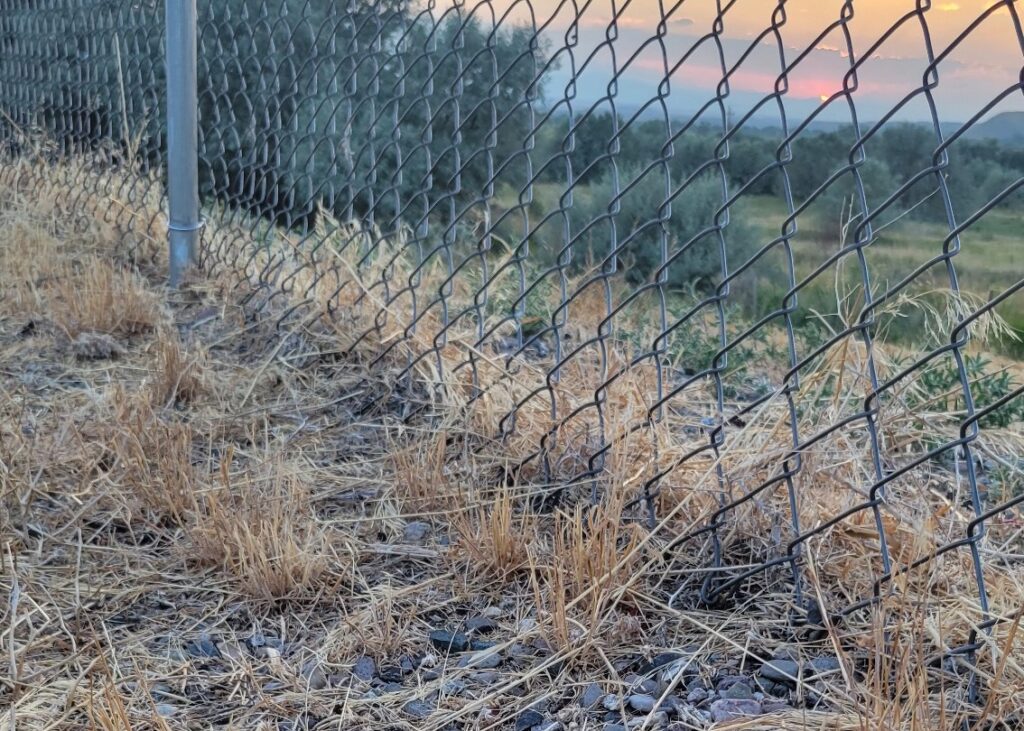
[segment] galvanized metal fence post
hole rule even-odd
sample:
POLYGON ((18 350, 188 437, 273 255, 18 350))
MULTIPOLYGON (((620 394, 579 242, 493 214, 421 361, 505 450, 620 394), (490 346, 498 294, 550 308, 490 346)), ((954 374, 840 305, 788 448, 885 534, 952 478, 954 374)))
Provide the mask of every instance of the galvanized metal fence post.
POLYGON ((200 229, 198 183, 198 108, 197 85, 197 17, 196 0, 166 0, 167 130, 167 159, 169 223, 169 283, 172 288, 179 285, 188 266, 197 262, 198 237, 200 229))

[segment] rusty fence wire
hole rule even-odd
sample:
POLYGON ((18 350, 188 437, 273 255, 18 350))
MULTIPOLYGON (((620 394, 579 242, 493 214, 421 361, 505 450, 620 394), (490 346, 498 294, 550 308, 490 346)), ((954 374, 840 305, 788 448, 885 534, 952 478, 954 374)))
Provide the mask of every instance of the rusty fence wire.
MULTIPOLYGON (((966 574, 982 612, 981 633, 998 621, 985 570, 1019 562, 1024 467, 1015 446, 1024 402, 1013 361, 1014 312, 1023 307, 1024 159, 1010 129, 1002 149, 978 135, 992 117, 1021 120, 1024 49, 1020 1, 1002 0, 962 11, 953 33, 931 0, 868 5, 856 2, 509 0, 445 3, 396 0, 206 0, 199 3, 199 170, 205 229, 200 264, 213 275, 226 273, 286 326, 312 313, 346 324, 349 352, 396 370, 397 378, 456 398, 515 459, 509 476, 538 485, 537 509, 601 500, 608 489, 628 490, 627 516, 671 536, 664 551, 700 562, 700 571, 681 572, 669 598, 677 607, 728 601, 763 590, 791 590, 798 622, 865 610, 921 567, 966 574), (826 535, 867 538, 871 581, 837 589, 825 608, 808 586, 808 559, 840 560, 813 548, 826 535), (981 43, 1007 49, 1000 66, 985 68, 986 97, 963 92, 981 43), (994 375, 980 352, 1010 363, 994 375), (684 506, 699 522, 677 521, 684 506)), ((9 177, 30 153, 54 168, 62 156, 83 160, 54 183, 83 198, 118 201, 110 215, 161 215, 166 135, 163 4, 152 0, 0 0, 0 172, 9 177)), ((979 644, 974 633, 956 648, 970 654, 979 644)))

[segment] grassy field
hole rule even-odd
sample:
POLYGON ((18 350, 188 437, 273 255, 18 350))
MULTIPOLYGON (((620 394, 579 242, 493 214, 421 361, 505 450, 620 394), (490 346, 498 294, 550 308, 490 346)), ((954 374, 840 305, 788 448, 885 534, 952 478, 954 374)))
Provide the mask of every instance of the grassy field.
MULTIPOLYGON (((0 191, 0 583, 6 602, 0 612, 0 714, 11 729, 372 729, 586 731, 593 729, 903 729, 1016 728, 1024 702, 1022 527, 1015 510, 991 519, 982 549, 993 627, 974 634, 984 619, 967 550, 930 554, 964 535, 972 516, 952 467, 929 460, 891 484, 881 513, 890 553, 901 566, 922 559, 922 569, 897 573, 890 592, 871 608, 841 618, 832 612, 869 593, 881 572, 878 530, 869 510, 860 510, 803 545, 803 589, 826 610, 817 618, 794 601, 788 565, 765 570, 710 606, 699 601, 712 550, 706 535, 675 543, 713 518, 720 505, 719 471, 737 496, 791 458, 786 402, 775 397, 728 431, 718 457, 683 458, 708 441, 700 422, 711 404, 704 384, 677 397, 663 423, 635 430, 654 393, 654 375, 646 365, 629 370, 605 391, 604 425, 613 441, 591 506, 589 484, 567 490, 565 480, 594 457, 592 411, 565 425, 551 451, 550 481, 539 467, 512 471, 553 428, 546 399, 523 406, 514 433, 499 439, 495 426, 514 400, 546 383, 548 364, 522 356, 511 365, 480 352, 477 368, 487 392, 475 401, 465 374, 440 381, 432 357, 421 361, 410 384, 402 369, 435 340, 430 320, 386 357, 412 317, 395 300, 386 327, 369 331, 377 311, 364 312, 354 303, 375 293, 313 279, 312 265, 287 248, 309 302, 296 316, 289 297, 251 297, 251 271, 213 271, 172 294, 164 290, 163 220, 157 206, 115 227, 104 214, 123 201, 62 195, 62 187, 31 184, 53 174, 52 166, 24 164, 0 191), (648 529, 632 506, 645 480, 662 469, 657 526, 648 529), (943 660, 946 647, 977 641, 974 675, 962 655, 943 660)), ((800 454, 798 518, 813 527, 866 501, 868 441, 862 428, 825 435, 800 454)), ((821 433, 860 407, 867 384, 862 351, 852 342, 805 374, 797 425, 803 434, 821 433)), ((731 513, 718 534, 730 575, 779 556, 792 536, 789 496, 775 488, 731 513)), ((895 465, 918 456, 929 438, 954 439, 959 426, 943 404, 913 400, 887 402, 884 437, 895 465)), ((563 413, 591 402, 603 364, 582 358, 567 365, 553 395, 563 413)), ((1024 439, 1018 423, 988 429, 976 448, 998 456, 1019 454, 1024 439)), ((574 305, 572 317, 584 334, 597 330, 604 301, 595 295, 574 305)), ((453 329, 438 355, 450 373, 472 337, 453 329)), ((206 236, 212 248, 246 245, 227 223, 211 220, 206 236)), ((608 368, 627 362, 611 342, 608 368)))
MULTIPOLYGON (((961 248, 952 259, 961 291, 975 301, 984 301, 1017 283, 1024 271, 1024 208, 993 210, 960 235, 961 248)), ((891 223, 883 217, 875 226, 880 231, 865 253, 876 298, 922 266, 942 255, 950 231, 945 224, 905 218, 891 223)), ((797 282, 807 277, 832 254, 839 250, 843 237, 843 225, 839 219, 830 221, 812 212, 800 220, 800 232, 792 239, 797 282)), ((837 268, 834 264, 831 269, 811 281, 802 292, 803 305, 797 319, 806 322, 813 310, 818 313, 835 313, 837 268)), ((761 196, 744 202, 741 213, 756 225, 758 240, 766 242, 779 235, 785 214, 778 200, 761 196)), ((888 316, 886 335, 898 342, 922 345, 922 313, 907 305, 888 316)), ((950 280, 944 261, 931 265, 903 290, 907 297, 936 301, 928 294, 950 289, 950 280)), ((997 312, 1020 338, 1024 338, 1024 293, 1017 293, 999 306, 997 312)), ((759 280, 760 300, 779 301, 784 293, 779 280, 786 273, 777 262, 771 273, 759 280)), ((848 292, 859 292, 861 285, 861 268, 852 255, 844 263, 837 279, 848 292)), ((999 353, 1024 356, 1024 349, 1012 336, 1001 339, 994 347, 999 353)), ((847 239, 852 240, 858 222, 855 218, 848 227, 847 239)))

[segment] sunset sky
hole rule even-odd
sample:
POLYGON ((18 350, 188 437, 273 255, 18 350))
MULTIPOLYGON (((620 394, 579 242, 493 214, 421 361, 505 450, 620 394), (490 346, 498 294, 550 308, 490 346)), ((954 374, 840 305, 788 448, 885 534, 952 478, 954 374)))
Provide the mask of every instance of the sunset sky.
MULTIPOLYGON (((537 26, 552 19, 544 36, 552 54, 565 45, 565 30, 576 13, 580 11, 579 42, 574 50, 579 100, 588 103, 604 95, 613 67, 621 71, 616 101, 628 111, 655 95, 659 82, 666 74, 660 45, 645 45, 663 16, 666 20, 665 52, 670 69, 712 29, 717 10, 716 0, 685 0, 673 3, 644 0, 616 3, 619 35, 615 43, 615 61, 605 48, 581 70, 589 53, 602 42, 614 12, 611 0, 577 1, 533 0, 537 26), (624 68, 629 57, 639 48, 645 49, 624 68)), ((963 121, 1000 92, 1020 82, 1024 58, 1019 32, 1009 5, 1024 17, 1024 0, 934 0, 924 15, 937 56, 991 6, 999 7, 961 42, 939 68, 940 83, 935 95, 942 120, 963 121)), ((790 0, 786 3, 787 21, 780 31, 788 64, 813 43, 813 49, 791 74, 786 111, 800 118, 840 88, 851 63, 841 28, 816 42, 817 36, 840 17, 843 0, 790 0)), ((914 15, 860 67, 860 88, 855 98, 863 119, 877 119, 913 89, 921 86, 927 55, 921 21, 914 15)), ((712 97, 722 75, 717 47, 706 40, 671 76, 671 110, 676 113, 691 112, 712 97)), ((731 78, 730 109, 738 117, 772 90, 781 67, 775 39, 764 39, 731 78)), ((769 27, 778 0, 739 0, 724 14, 722 44, 727 68, 735 64, 761 31, 769 27)), ((859 59, 891 27, 917 6, 916 0, 856 0, 849 25, 855 57, 859 59)), ((548 101, 560 99, 572 65, 563 51, 561 67, 547 85, 548 101)), ((832 103, 821 118, 835 122, 850 119, 844 100, 832 103)), ((992 113, 1024 110, 1024 94, 1018 89, 992 113)), ((902 119, 925 119, 928 111, 922 98, 903 111, 902 119)), ((524 1, 514 8, 512 18, 526 19, 524 1)))

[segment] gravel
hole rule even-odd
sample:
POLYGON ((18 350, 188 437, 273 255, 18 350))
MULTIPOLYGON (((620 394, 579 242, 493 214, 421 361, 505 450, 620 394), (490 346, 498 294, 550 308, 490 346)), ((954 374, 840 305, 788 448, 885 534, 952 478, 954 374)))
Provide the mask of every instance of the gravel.
POLYGON ((435 704, 421 699, 415 699, 403 705, 403 711, 408 715, 414 718, 420 719, 424 719, 430 716, 435 711, 435 704))
POLYGON ((591 683, 586 688, 581 696, 580 705, 584 708, 589 710, 595 708, 600 702, 605 694, 599 683, 591 683))
POLYGON ((810 666, 813 671, 818 674, 837 671, 841 669, 841 662, 834 656, 821 656, 815 658, 810 661, 810 666))
POLYGON ((545 717, 540 713, 531 709, 525 711, 518 716, 515 723, 515 731, 526 731, 545 722, 545 717))
POLYGON ((458 667, 465 668, 492 669, 501 665, 504 659, 500 652, 489 649, 471 655, 465 656, 459 660, 458 667))
POLYGON ((464 626, 467 633, 488 634, 498 629, 497 623, 491 618, 484 616, 478 616, 467 619, 464 626))
POLYGON ((444 652, 461 653, 468 651, 471 643, 466 635, 459 633, 454 633, 444 630, 434 630, 429 635, 429 640, 436 648, 444 652))
POLYGON ((421 521, 413 521, 406 524, 403 534, 403 538, 404 542, 412 544, 418 544, 424 542, 430 534, 432 530, 432 526, 428 523, 421 521))
POLYGON ((366 656, 362 656, 357 659, 353 669, 353 674, 359 679, 367 682, 373 679, 376 674, 376 665, 373 659, 366 656))
POLYGON ((694 690, 690 691, 686 697, 686 702, 695 705, 704 701, 709 697, 708 691, 703 688, 695 688, 694 690))
POLYGON ((786 659, 773 659, 762 666, 760 670, 760 675, 765 678, 778 682, 795 685, 796 679, 800 677, 800 669, 798 663, 792 660, 786 659))
POLYGON ((186 649, 192 657, 204 657, 211 658, 220 657, 220 653, 216 645, 208 634, 202 632, 197 639, 189 643, 186 649))
POLYGON ((653 696, 645 694, 634 694, 628 697, 628 705, 635 711, 641 713, 648 713, 654 710, 657 701, 653 696))
POLYGON ((720 699, 711 704, 710 711, 712 722, 721 723, 753 716, 761 715, 761 705, 758 701, 750 699, 720 699))
POLYGON ((752 689, 744 682, 737 682, 729 687, 723 694, 723 698, 738 699, 753 699, 754 695, 752 689))

